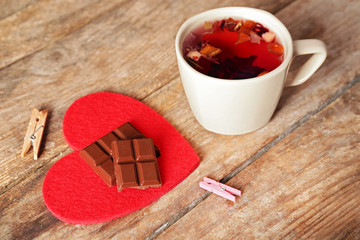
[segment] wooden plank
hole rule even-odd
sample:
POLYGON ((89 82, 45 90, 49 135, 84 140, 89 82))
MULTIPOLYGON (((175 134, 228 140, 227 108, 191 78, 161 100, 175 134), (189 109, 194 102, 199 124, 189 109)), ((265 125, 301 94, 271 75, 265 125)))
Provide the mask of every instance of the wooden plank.
MULTIPOLYGON (((52 225, 60 221, 50 214, 49 213, 43 201, 41 191, 42 193, 42 182, 50 166, 50 164, 41 168, 41 170, 33 174, 29 174, 26 180, 17 185, 16 189, 13 188, 12 191, 5 192, 1 196, 0 210, 1 214, 0 223, 0 233, 1 239, 34 239, 38 234, 40 232, 52 225)), ((52 239, 51 235, 48 239, 52 239)), ((67 234, 64 231, 63 234, 67 234)))
MULTIPOLYGON (((68 0, 62 1, 46 0, 38 1, 24 9, 0 21, 0 35, 2 36, 0 40, 0 69, 1 69, 39 50, 44 48, 50 44, 92 21, 113 8, 121 6, 122 2, 110 0, 101 1, 93 0, 80 1, 68 0)), ((6 9, 11 9, 11 6, 6 6, 6 9)), ((8 10, 11 12, 14 10, 8 10)))
POLYGON ((22 10, 27 7, 28 7, 33 4, 39 0, 10 0, 4 1, 0 1, 0 20, 5 18, 17 12, 22 10))
MULTIPOLYGON (((221 136, 207 132, 195 121, 187 104, 179 79, 173 46, 173 42, 176 31, 183 20, 194 13, 219 5, 214 1, 213 5, 188 7, 192 2, 162 3, 154 8, 148 5, 146 1, 137 1, 134 5, 130 4, 122 9, 116 9, 43 50, 0 71, 0 77, 6 84, 1 96, 0 115, 9 120, 9 126, 0 128, 3 149, 1 159, 6 159, 0 169, 5 193, 0 198, 9 199, 15 195, 19 195, 19 204, 7 208, 6 214, 0 219, 7 227, 12 226, 8 232, 21 232, 32 228, 33 218, 27 219, 23 225, 18 225, 13 220, 19 210, 26 211, 26 204, 34 199, 41 201, 41 192, 19 192, 23 184, 29 187, 29 181, 35 185, 41 185, 43 174, 59 157, 59 152, 70 152, 62 138, 61 127, 62 116, 67 108, 76 98, 91 92, 106 90, 123 93, 140 99, 166 117, 194 147, 202 159, 200 167, 187 179, 152 205, 123 218, 108 223, 82 227, 77 227, 59 222, 52 223, 51 228, 47 228, 52 215, 47 211, 43 226, 37 229, 39 238, 75 236, 81 238, 89 234, 93 237, 108 237, 125 238, 130 236, 142 238, 152 233, 156 228, 163 227, 183 209, 187 207, 202 194, 197 187, 198 180, 206 175, 219 179, 235 169, 260 149, 327 101, 330 96, 342 89, 359 71, 358 45, 360 29, 356 29, 356 10, 358 3, 342 3, 332 2, 333 6, 320 13, 309 11, 309 8, 322 8, 327 2, 308 1, 306 7, 300 3, 293 4, 278 14, 285 22, 292 32, 296 32, 298 19, 303 19, 305 11, 316 26, 326 24, 350 24, 348 29, 339 28, 339 36, 327 31, 313 32, 312 37, 324 39, 332 47, 329 52, 329 57, 323 68, 305 85, 285 91, 279 109, 269 125, 259 131, 241 136, 221 136), (10 147, 22 142, 23 135, 28 115, 27 109, 31 109, 35 103, 50 109, 49 127, 41 163, 36 165, 30 157, 22 162, 17 161, 17 150, 10 147), (138 67, 144 57, 158 56, 141 68, 138 67), (345 44, 342 37, 347 31, 352 32, 352 38, 345 44), (143 34, 141 39, 136 39, 135 43, 129 42, 138 32, 143 34), (130 23, 140 23, 134 32, 130 27, 130 23), (335 18, 343 9, 346 13, 344 18, 335 18), (29 90, 37 89, 43 94, 39 96, 29 90), (142 14, 139 19, 130 14, 133 10, 137 14, 142 14), (139 49, 135 46, 143 46, 149 42, 149 48, 139 49), (165 20, 169 22, 170 28, 161 25, 165 20), (287 19, 288 10, 293 17, 287 19), (16 187, 12 187, 13 182, 19 183, 16 187), (345 62, 348 66, 339 68, 345 62), (342 49, 341 55, 336 49, 342 49), (137 9, 149 10, 143 12, 137 9)), ((274 3, 270 1, 266 3, 257 2, 258 6, 269 6, 268 10, 279 9, 274 3)), ((315 27, 305 23, 305 31, 309 32, 315 27)), ((41 211, 34 210, 33 216, 43 216, 41 211)))
MULTIPOLYGON (((309 239, 343 239, 360 231, 360 164, 360 82, 348 92, 300 127, 247 168, 234 177, 228 184, 243 191, 243 195, 235 204, 213 194, 160 235, 158 239, 309 239)), ((199 188, 196 192, 205 192, 199 188)))

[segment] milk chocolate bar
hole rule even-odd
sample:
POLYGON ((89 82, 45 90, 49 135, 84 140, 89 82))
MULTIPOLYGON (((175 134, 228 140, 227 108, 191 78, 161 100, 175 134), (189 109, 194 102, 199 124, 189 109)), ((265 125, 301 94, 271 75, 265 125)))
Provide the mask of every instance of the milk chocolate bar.
POLYGON ((132 188, 145 189, 149 187, 161 187, 161 182, 155 150, 153 142, 151 138, 140 138, 142 139, 122 140, 112 142, 112 147, 114 166, 116 178, 117 188, 119 192, 126 188, 132 188))
MULTIPOLYGON (((87 163, 93 170, 107 185, 112 186, 116 185, 116 179, 114 169, 114 165, 112 157, 113 154, 111 145, 113 141, 128 139, 132 139, 145 138, 145 136, 131 124, 128 122, 118 128, 99 139, 81 150, 80 151, 80 157, 87 162, 87 163)), ((156 153, 158 157, 160 155, 159 150, 156 146, 155 148, 156 153)))

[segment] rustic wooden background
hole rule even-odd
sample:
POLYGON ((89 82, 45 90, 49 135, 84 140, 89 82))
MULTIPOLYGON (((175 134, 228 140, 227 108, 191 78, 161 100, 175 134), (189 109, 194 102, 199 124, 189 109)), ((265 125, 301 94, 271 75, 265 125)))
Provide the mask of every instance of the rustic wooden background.
POLYGON ((111 0, 0 0, 0 7, 0 225, 0 239, 233 239, 360 239, 360 13, 360 2, 352 0, 339 1, 335 0, 213 0, 209 1, 111 0), (56 161, 72 152, 62 136, 62 119, 67 108, 79 97, 98 91, 110 91, 124 94, 140 100, 161 114, 188 140, 200 157, 201 164, 188 178, 153 204, 122 218, 105 223, 86 226, 71 225, 58 220, 45 207, 42 196, 42 182, 47 172, 56 161), (328 48, 328 57, 319 71, 303 85, 285 89, 276 112, 268 125, 255 132, 239 136, 223 136, 206 131, 194 119, 183 91, 177 67, 174 46, 176 32, 185 19, 202 11, 223 6, 244 6, 260 8, 275 14, 288 28, 294 39, 316 38, 325 42, 328 48), (19 156, 31 110, 35 107, 50 110, 40 160, 34 161, 30 152, 24 159, 19 156), (198 188, 198 182, 205 176, 220 180, 243 191, 243 195, 235 204, 198 188))

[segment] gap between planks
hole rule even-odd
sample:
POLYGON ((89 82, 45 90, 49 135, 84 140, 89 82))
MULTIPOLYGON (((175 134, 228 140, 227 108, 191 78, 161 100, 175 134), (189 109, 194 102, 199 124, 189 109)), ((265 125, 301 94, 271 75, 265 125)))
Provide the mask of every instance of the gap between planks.
MULTIPOLYGON (((360 82, 360 74, 355 76, 355 78, 340 89, 316 108, 308 113, 303 117, 292 125, 286 130, 270 142, 263 147, 238 167, 228 174, 222 178, 219 182, 224 183, 229 181, 254 162, 262 156, 269 150, 276 145, 281 141, 314 116, 347 92, 347 91, 360 82)), ((212 194, 210 192, 206 192, 194 200, 187 206, 176 214, 176 215, 169 220, 164 223, 146 238, 148 240, 154 239, 188 213, 203 201, 212 194)))

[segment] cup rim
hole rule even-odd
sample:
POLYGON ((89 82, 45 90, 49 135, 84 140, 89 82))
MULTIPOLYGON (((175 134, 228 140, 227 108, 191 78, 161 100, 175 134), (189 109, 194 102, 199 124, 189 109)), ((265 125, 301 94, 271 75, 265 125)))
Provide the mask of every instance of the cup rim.
MULTIPOLYGON (((227 82, 233 84, 237 84, 240 82, 244 84, 247 83, 253 83, 265 80, 272 77, 280 72, 284 71, 290 64, 293 54, 293 41, 291 35, 286 27, 279 19, 269 12, 260 9, 247 7, 225 7, 221 8, 217 8, 205 11, 198 14, 194 15, 183 22, 178 31, 176 35, 175 43, 175 47, 177 58, 177 60, 181 62, 183 66, 185 66, 196 75, 207 78, 206 80, 227 82), (276 68, 270 72, 261 76, 251 78, 241 79, 225 79, 212 77, 202 73, 196 70, 187 63, 184 58, 181 50, 182 46, 182 42, 179 41, 184 31, 190 26, 194 28, 201 23, 201 19, 214 13, 222 13, 223 17, 238 17, 242 18, 244 16, 234 14, 230 15, 226 14, 229 12, 235 12, 240 10, 243 11, 248 11, 257 12, 264 16, 270 17, 278 26, 282 28, 282 33, 284 36, 280 38, 284 46, 286 40, 285 56, 283 62, 276 68)), ((213 20, 219 19, 219 17, 212 17, 213 20)), ((246 17, 246 19, 254 20, 254 19, 246 17)))

